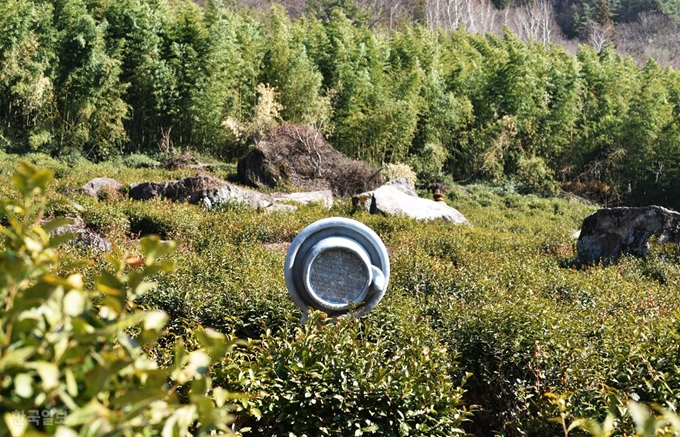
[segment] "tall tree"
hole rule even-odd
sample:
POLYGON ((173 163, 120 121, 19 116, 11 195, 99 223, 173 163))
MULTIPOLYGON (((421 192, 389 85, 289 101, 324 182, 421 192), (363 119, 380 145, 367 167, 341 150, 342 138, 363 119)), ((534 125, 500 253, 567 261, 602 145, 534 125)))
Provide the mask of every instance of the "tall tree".
POLYGON ((122 99, 127 87, 121 80, 121 63, 106 43, 107 21, 96 21, 82 0, 57 0, 55 4, 55 25, 58 29, 59 62, 55 76, 56 104, 58 112, 55 124, 55 144, 61 151, 75 149, 92 158, 103 158, 119 152, 127 138, 123 123, 128 114, 128 106, 122 99))
POLYGON ((51 112, 54 95, 51 65, 58 59, 52 44, 54 36, 54 30, 52 26, 52 8, 46 3, 37 4, 28 0, 9 0, 0 4, 0 91, 0 147, 6 147, 8 142, 28 146, 34 150, 40 150, 49 144, 52 139, 50 129, 51 112))
POLYGON ((308 121, 319 98, 322 80, 322 76, 307 54, 306 48, 303 42, 303 28, 291 24, 284 10, 279 7, 273 7, 268 17, 268 22, 267 44, 263 62, 264 67, 262 71, 261 82, 276 88, 280 101, 283 106, 282 115, 285 120, 297 123, 308 121))

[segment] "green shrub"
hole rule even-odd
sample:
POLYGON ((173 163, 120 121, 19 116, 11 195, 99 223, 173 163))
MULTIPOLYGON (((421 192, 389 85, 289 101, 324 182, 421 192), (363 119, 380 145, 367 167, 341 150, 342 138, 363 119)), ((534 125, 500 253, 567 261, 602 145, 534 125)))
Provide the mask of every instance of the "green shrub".
POLYGON ((262 417, 250 416, 240 422, 240 432, 258 435, 356 435, 373 434, 383 436, 449 436, 463 434, 461 426, 469 414, 462 404, 463 390, 450 376, 455 365, 446 348, 434 347, 415 332, 396 340, 390 326, 342 319, 329 324, 322 313, 314 313, 305 324, 294 326, 288 335, 265 334, 258 343, 255 361, 243 381, 245 390, 260 394, 249 406, 251 412, 255 407, 262 417))
POLYGON ((120 238, 130 231, 130 221, 125 212, 107 205, 93 202, 85 208, 82 214, 83 219, 87 227, 92 229, 97 232, 106 236, 111 236, 120 238))
POLYGON ((61 267, 58 247, 68 236, 50 238, 50 230, 67 222, 62 218, 41 224, 40 219, 45 207, 45 187, 53 176, 48 170, 38 171, 26 163, 12 180, 23 196, 19 201, 0 201, 0 214, 8 220, 8 226, 0 228, 3 235, 0 257, 0 400, 0 434, 18 437, 43 433, 69 436, 80 435, 183 435, 187 433, 205 434, 215 431, 230 432, 231 413, 225 402, 230 396, 223 388, 212 388, 208 372, 213 358, 218 359, 228 350, 225 336, 209 330, 199 330, 194 333, 202 348, 189 352, 180 341, 176 344, 173 367, 161 368, 141 350, 163 334, 168 315, 159 311, 139 311, 133 301, 154 287, 146 278, 173 269, 172 260, 159 260, 173 249, 174 243, 161 243, 156 237, 141 240, 142 258, 127 258, 118 252, 109 258, 110 265, 97 273, 94 290, 86 289, 83 274, 75 272, 62 276, 57 273, 61 267))
POLYGON ((384 181, 390 181, 395 179, 404 178, 408 180, 411 186, 415 187, 417 182, 417 175, 411 168, 408 164, 398 163, 391 163, 389 164, 385 164, 381 172, 384 181))
MULTIPOLYGON (((595 208, 578 201, 519 194, 522 186, 512 181, 499 186, 477 184, 454 186, 446 201, 461 211, 474 226, 457 226, 437 221, 422 223, 409 218, 353 213, 349 200, 338 200, 331 211, 315 206, 300 207, 296 213, 267 214, 247 208, 227 208, 208 211, 198 206, 158 200, 146 202, 118 199, 107 202, 81 196, 86 224, 101 231, 134 259, 140 256, 136 237, 153 231, 178 242, 178 249, 164 256, 177 262, 177 270, 152 276, 158 287, 135 301, 139 308, 165 311, 169 319, 162 336, 144 346, 145 353, 163 367, 172 368, 178 341, 188 350, 199 348, 202 329, 215 329, 229 337, 252 338, 250 348, 240 348, 220 360, 209 373, 214 385, 249 392, 240 402, 238 424, 244 434, 303 435, 319 435, 314 426, 326 427, 330 432, 396 433, 395 422, 410 427, 409 435, 439 435, 450 425, 475 435, 540 436, 566 435, 562 426, 576 426, 568 435, 584 435, 586 423, 602 425, 614 408, 613 435, 635 435, 638 421, 630 412, 629 401, 658 405, 672 412, 680 402, 680 272, 676 257, 661 245, 654 245, 647 260, 624 256, 617 264, 584 266, 577 263, 573 233, 595 208), (318 329, 299 325, 301 312, 289 298, 281 272, 289 242, 308 224, 329 216, 351 216, 375 230, 388 246, 392 268, 388 292, 377 308, 359 322, 345 321, 318 329), (409 415, 400 406, 428 405, 420 390, 429 390, 436 413, 409 415), (402 375, 388 382, 379 378, 380 372, 393 366, 402 375), (315 397, 317 392, 343 396, 344 407, 328 399, 315 397), (296 368, 299 357, 311 357, 315 364, 296 368), (341 371, 353 387, 355 380, 365 398, 344 383, 341 371), (417 379, 411 371, 431 378, 432 383, 417 379), (315 398, 320 411, 305 407, 315 398), (313 387, 311 398, 305 398, 305 386, 313 387), (379 408, 387 416, 370 417, 379 408), (430 362, 421 362, 427 347, 430 362), (431 364, 439 370, 438 374, 429 373, 431 364), (413 379, 402 376, 407 368, 413 379), (443 400, 449 392, 452 404, 443 400)), ((61 192, 104 174, 125 182, 178 179, 190 170, 130 169, 104 162, 67 169, 49 198, 65 199, 61 192)), ((16 156, 0 154, 0 196, 22 202, 22 195, 10 190, 11 175, 6 169, 19 163, 16 156)), ((109 268, 100 257, 77 269, 83 275, 84 289, 96 290, 99 271, 109 268)), ((68 277, 82 254, 64 246, 53 274, 68 277)), ((71 216, 74 210, 63 203, 47 207, 45 217, 71 216)), ((176 388, 183 402, 190 400, 184 386, 176 388)), ((98 292, 92 299, 99 306, 105 296, 98 292)), ((655 424, 667 415, 655 410, 655 424)), ((0 222, 10 228, 7 217, 0 222)))
POLYGON ((160 162, 148 156, 148 155, 136 153, 136 154, 127 155, 123 159, 123 164, 128 167, 135 168, 157 168, 161 166, 160 162))
POLYGON ((517 176, 521 184, 523 191, 538 194, 545 196, 553 196, 559 192, 559 186, 553 177, 553 172, 541 157, 535 157, 527 158, 522 155, 517 164, 517 176))

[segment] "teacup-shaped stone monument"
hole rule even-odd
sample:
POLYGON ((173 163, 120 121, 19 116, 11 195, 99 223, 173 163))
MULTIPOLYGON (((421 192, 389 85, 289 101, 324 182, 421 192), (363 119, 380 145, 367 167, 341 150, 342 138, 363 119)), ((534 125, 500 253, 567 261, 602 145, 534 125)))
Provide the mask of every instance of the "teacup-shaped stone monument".
POLYGON ((360 222, 345 218, 334 217, 318 221, 303 229, 293 241, 287 253, 284 271, 285 282, 293 300, 303 311, 305 320, 309 308, 323 311, 332 316, 340 316, 352 313, 357 318, 371 311, 384 296, 388 284, 390 267, 386 247, 375 232, 360 222))

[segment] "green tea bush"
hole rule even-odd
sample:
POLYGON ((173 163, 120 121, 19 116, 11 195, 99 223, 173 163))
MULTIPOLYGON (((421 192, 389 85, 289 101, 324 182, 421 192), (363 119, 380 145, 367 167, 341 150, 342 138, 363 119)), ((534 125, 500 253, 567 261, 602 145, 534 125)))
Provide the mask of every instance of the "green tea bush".
POLYGON ((523 156, 517 161, 517 176, 521 185, 521 189, 525 192, 534 193, 545 196, 553 196, 559 192, 559 184, 554 180, 552 171, 541 157, 532 157, 528 158, 523 156))
POLYGON ((244 387, 254 394, 260 393, 252 402, 260 417, 249 416, 239 422, 241 433, 259 435, 317 435, 446 436, 464 434, 461 425, 470 413, 462 405, 463 389, 450 377, 456 365, 445 348, 433 347, 415 333, 403 332, 400 340, 393 342, 395 335, 388 330, 395 327, 343 319, 329 324, 321 313, 314 313, 306 323, 293 327, 291 335, 277 336, 267 332, 257 344, 257 357, 245 377, 241 375, 244 387))
MULTIPOLYGON (((107 237, 117 237, 118 240, 127 233, 131 231, 131 224, 129 218, 125 212, 118 208, 113 208, 109 205, 98 203, 92 203, 82 212, 82 217, 87 227, 107 237)), ((144 234, 149 235, 150 233, 144 234)))
MULTIPOLYGON (((296 213, 267 214, 244 207, 206 210, 199 206, 162 201, 140 202, 118 197, 105 201, 77 196, 87 226, 96 229, 137 258, 142 257, 136 237, 153 231, 178 242, 176 250, 163 256, 178 263, 174 271, 150 276, 158 287, 133 301, 136 308, 166 312, 169 323, 156 340, 144 344, 145 354, 163 368, 172 368, 179 342, 189 351, 201 347, 200 331, 213 329, 231 338, 250 338, 250 348, 239 348, 218 361, 208 374, 213 385, 247 392, 249 396, 239 399, 238 427, 244 435, 320 435, 325 431, 336 434, 363 434, 442 435, 461 429, 473 435, 603 435, 611 422, 611 435, 672 435, 670 420, 680 401, 680 270, 675 256, 662 245, 654 245, 647 260, 627 256, 612 265, 580 265, 577 260, 573 233, 596 207, 575 200, 522 195, 518 182, 495 187, 478 184, 454 187, 445 200, 468 217, 471 227, 354 212, 348 199, 338 199, 330 212, 319 206, 301 206, 296 213), (335 324, 299 325, 301 312, 288 297, 282 272, 287 246, 306 225, 329 216, 353 217, 375 230, 387 245, 392 267, 388 292, 376 309, 359 322, 341 321, 335 324), (629 406, 635 402, 659 406, 646 421, 659 426, 652 431, 640 428, 640 415, 629 406)), ((107 175, 125 183, 186 177, 188 170, 130 169, 118 163, 89 164, 66 170, 47 194, 54 199, 68 199, 67 189, 80 186, 93 177, 107 175)), ((0 154, 0 195, 21 202, 22 196, 8 189, 13 185, 7 167, 19 163, 16 156, 0 154)), ((89 265, 79 268, 85 289, 97 289, 99 270, 110 269, 101 257, 91 257, 89 265)), ((55 274, 73 275, 68 263, 84 256, 77 249, 63 248, 55 274)), ((45 217, 73 216, 72 207, 63 204, 47 207, 45 217)), ((176 389, 183 402, 189 401, 188 384, 176 389)), ((98 293, 91 298, 95 307, 107 296, 98 293)), ((50 167, 60 162, 44 161, 50 167)))

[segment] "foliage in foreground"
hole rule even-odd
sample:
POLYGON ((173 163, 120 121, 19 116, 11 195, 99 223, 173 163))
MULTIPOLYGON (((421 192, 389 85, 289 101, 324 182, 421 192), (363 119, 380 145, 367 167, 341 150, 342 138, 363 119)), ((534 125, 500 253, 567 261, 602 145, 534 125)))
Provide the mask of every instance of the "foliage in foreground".
POLYGON ((109 267, 96 272, 94 289, 87 288, 85 277, 77 270, 85 265, 63 266, 58 249, 70 236, 51 237, 50 232, 69 221, 61 218, 43 222, 46 186, 53 174, 47 170, 38 171, 28 165, 23 165, 13 180, 21 195, 18 201, 4 200, 0 203, 0 215, 3 219, 0 259, 0 303, 3 307, 0 322, 0 434, 15 436, 56 434, 62 436, 91 435, 183 435, 190 430, 198 435, 217 430, 228 433, 233 416, 225 402, 231 397, 224 389, 212 388, 208 372, 211 362, 227 352, 227 342, 223 335, 211 330, 200 330, 195 333, 203 348, 188 352, 180 341, 176 344, 173 366, 160 369, 156 362, 144 353, 143 348, 163 335, 168 316, 163 311, 140 311, 133 302, 155 286, 145 278, 174 268, 173 260, 160 260, 175 247, 150 236, 141 241, 141 256, 125 257, 119 252, 108 258, 109 267))

